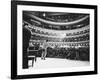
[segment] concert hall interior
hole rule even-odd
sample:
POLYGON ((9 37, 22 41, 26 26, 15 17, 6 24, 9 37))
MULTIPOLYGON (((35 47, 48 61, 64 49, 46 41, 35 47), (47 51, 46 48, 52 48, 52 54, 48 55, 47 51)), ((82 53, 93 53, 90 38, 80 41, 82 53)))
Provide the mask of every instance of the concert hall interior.
POLYGON ((53 12, 31 11, 23 11, 23 66, 24 70, 25 68, 27 69, 31 67, 36 68, 40 68, 39 65, 41 65, 44 67, 50 65, 51 67, 55 67, 54 64, 57 67, 64 65, 62 66, 71 66, 88 65, 90 60, 90 54, 89 50, 90 46, 89 41, 90 41, 89 36, 90 38, 89 32, 90 34, 90 18, 89 14, 78 13, 60 12, 53 12), (52 65, 52 61, 54 62, 52 65))

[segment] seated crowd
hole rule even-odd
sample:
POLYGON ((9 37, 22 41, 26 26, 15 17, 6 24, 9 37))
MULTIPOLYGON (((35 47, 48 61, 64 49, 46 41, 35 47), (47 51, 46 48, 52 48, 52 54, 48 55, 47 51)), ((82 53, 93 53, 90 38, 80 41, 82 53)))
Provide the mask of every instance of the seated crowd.
MULTIPOLYGON (((64 59, 77 60, 85 61, 89 61, 89 47, 78 47, 80 48, 71 47, 67 48, 63 47, 59 47, 55 46, 54 48, 48 47, 47 49, 47 53, 46 57, 53 58, 60 58, 64 59)), ((39 48, 39 50, 36 55, 37 57, 41 57, 42 51, 43 51, 45 50, 41 48, 40 50, 39 48)), ((36 47, 40 48, 38 47, 40 45, 36 45, 35 47, 38 48, 36 47)))

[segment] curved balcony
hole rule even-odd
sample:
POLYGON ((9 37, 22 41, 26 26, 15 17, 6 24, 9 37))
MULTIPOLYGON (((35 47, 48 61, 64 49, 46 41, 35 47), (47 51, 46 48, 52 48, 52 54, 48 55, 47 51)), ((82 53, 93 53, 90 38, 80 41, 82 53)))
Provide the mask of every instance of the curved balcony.
POLYGON ((88 33, 78 35, 74 35, 68 36, 66 34, 62 34, 62 33, 57 35, 47 34, 48 33, 43 34, 36 32, 31 32, 32 35, 35 35, 45 37, 58 38, 67 38, 78 37, 90 34, 88 33))
POLYGON ((60 34, 63 35, 63 34, 67 36, 69 36, 80 35, 81 33, 81 35, 85 33, 88 33, 89 31, 89 25, 78 29, 71 30, 67 30, 63 31, 61 30, 57 31, 59 30, 53 30, 45 29, 35 26, 31 26, 30 24, 29 29, 31 29, 31 33, 34 34, 35 34, 35 32, 39 33, 40 35, 44 36, 48 35, 46 36, 51 35, 51 37, 54 36, 59 36, 60 34), (42 35, 42 34, 46 34, 47 35, 42 35))
MULTIPOLYGON (((55 45, 59 46, 72 47, 70 46, 76 47, 74 46, 79 47, 89 47, 89 40, 85 41, 81 41, 77 42, 52 42, 54 41, 47 42, 48 46, 55 46, 55 45)), ((42 41, 38 42, 37 41, 36 39, 35 41, 31 39, 30 42, 30 46, 35 45, 33 44, 38 44, 42 45, 44 43, 42 41)))
POLYGON ((31 30, 33 29, 37 31, 46 33, 50 34, 51 33, 55 35, 56 34, 62 33, 67 34, 72 34, 73 36, 73 33, 76 34, 80 33, 89 32, 89 28, 90 30, 89 25, 85 26, 84 27, 72 30, 52 30, 39 27, 29 24, 31 23, 26 22, 24 22, 28 24, 28 27, 27 28, 31 30))
POLYGON ((47 29, 56 30, 69 30, 81 28, 87 25, 89 25, 89 18, 85 20, 76 24, 72 25, 65 26, 53 25, 43 23, 33 19, 28 19, 23 22, 26 23, 39 27, 47 29))
POLYGON ((34 34, 35 35, 32 35, 31 39, 34 40, 42 40, 40 41, 45 40, 47 40, 49 42, 74 42, 87 41, 89 40, 89 34, 83 35, 84 36, 71 37, 62 37, 64 38, 58 37, 54 37, 42 36, 34 34))
POLYGON ((66 22, 57 22, 46 20, 42 18, 38 17, 31 13, 23 13, 26 15, 32 18, 44 23, 54 25, 64 26, 67 25, 72 25, 80 22, 88 18, 90 16, 86 15, 85 17, 83 17, 80 19, 74 21, 66 22))

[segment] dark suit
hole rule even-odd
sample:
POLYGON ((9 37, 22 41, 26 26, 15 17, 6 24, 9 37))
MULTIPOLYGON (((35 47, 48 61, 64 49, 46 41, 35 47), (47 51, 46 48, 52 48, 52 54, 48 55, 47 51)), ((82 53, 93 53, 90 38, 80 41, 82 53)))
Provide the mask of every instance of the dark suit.
POLYGON ((29 41, 31 37, 31 33, 28 29, 24 28, 23 29, 23 66, 24 70, 26 68, 28 68, 28 62, 27 49, 29 45, 29 41))

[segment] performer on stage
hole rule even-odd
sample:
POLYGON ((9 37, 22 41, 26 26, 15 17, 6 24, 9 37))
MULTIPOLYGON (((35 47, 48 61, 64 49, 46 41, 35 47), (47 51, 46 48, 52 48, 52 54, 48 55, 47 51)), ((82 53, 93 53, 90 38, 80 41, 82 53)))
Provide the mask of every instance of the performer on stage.
POLYGON ((41 59, 45 60, 45 58, 47 54, 47 48, 48 46, 47 41, 48 40, 44 41, 43 45, 42 56, 41 54, 41 59))

